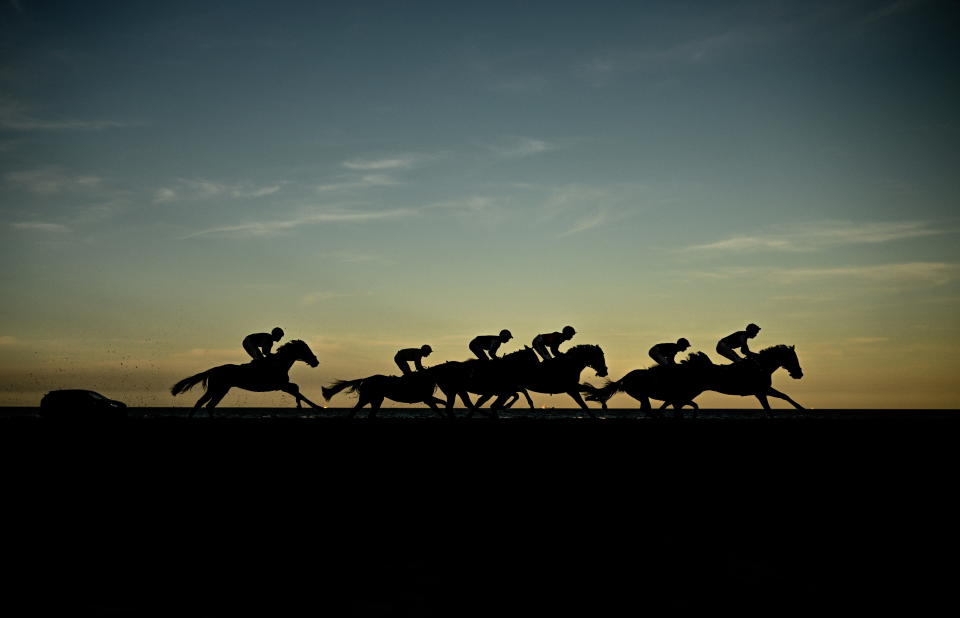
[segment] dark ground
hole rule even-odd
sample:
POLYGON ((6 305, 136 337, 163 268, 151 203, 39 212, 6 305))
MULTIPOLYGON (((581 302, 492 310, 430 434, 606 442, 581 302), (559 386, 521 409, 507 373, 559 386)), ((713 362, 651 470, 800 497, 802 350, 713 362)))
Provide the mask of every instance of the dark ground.
POLYGON ((775 615, 798 613, 896 611, 917 615, 954 609, 957 574, 957 443, 960 414, 951 412, 830 413, 765 419, 751 412, 693 419, 636 419, 631 411, 603 421, 554 417, 452 422, 428 418, 262 418, 247 413, 213 420, 137 414, 122 422, 54 422, 16 413, 0 414, 3 491, 2 611, 4 615, 231 616, 240 612, 276 616, 462 616, 579 614, 589 616, 723 612, 775 615))

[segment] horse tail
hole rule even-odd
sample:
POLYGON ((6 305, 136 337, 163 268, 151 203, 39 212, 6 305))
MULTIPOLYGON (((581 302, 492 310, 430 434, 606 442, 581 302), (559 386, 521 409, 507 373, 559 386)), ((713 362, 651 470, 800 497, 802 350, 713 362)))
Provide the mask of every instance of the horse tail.
POLYGON ((341 380, 337 381, 328 387, 321 387, 322 394, 325 400, 328 400, 343 390, 348 388, 351 393, 356 392, 358 388, 365 379, 359 379, 355 380, 341 380))
POLYGON ((586 401, 595 401, 604 403, 614 395, 622 390, 622 379, 618 381, 607 380, 604 386, 599 388, 587 383, 580 384, 580 391, 587 394, 586 401))
POLYGON ((210 375, 216 368, 212 368, 212 369, 202 372, 184 379, 176 383, 171 389, 171 394, 175 396, 189 390, 197 384, 202 382, 204 388, 206 389, 208 380, 210 375))

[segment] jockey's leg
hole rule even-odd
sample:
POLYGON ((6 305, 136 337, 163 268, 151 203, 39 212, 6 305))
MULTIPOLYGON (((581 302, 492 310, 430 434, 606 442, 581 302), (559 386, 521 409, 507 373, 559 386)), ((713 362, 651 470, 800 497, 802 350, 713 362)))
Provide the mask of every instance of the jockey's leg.
POLYGON ((738 363, 744 360, 743 358, 738 355, 735 351, 728 347, 720 345, 716 346, 716 352, 723 357, 729 360, 734 363, 738 363))
POLYGON ((544 361, 550 359, 551 357, 550 353, 547 349, 545 344, 538 340, 535 340, 532 347, 535 351, 544 361))
POLYGON ((408 365, 407 361, 401 360, 399 359, 395 359, 395 362, 401 371, 402 375, 406 375, 412 373, 408 365))
POLYGON ((474 345, 470 345, 469 348, 479 359, 484 360, 491 360, 484 349, 478 346, 474 345))

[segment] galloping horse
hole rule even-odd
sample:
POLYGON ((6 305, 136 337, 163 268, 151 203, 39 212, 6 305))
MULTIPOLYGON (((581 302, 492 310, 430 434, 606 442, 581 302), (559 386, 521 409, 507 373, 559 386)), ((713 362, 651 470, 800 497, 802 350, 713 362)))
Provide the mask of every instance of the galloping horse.
POLYGON ((472 359, 465 361, 451 361, 432 367, 431 371, 436 378, 438 387, 447 396, 446 409, 450 415, 458 394, 470 412, 469 417, 475 408, 469 397, 469 393, 480 394, 482 402, 494 396, 498 397, 492 407, 492 416, 496 416, 496 410, 501 409, 504 401, 511 397, 517 398, 523 381, 538 367, 539 361, 533 349, 525 345, 524 348, 505 355, 499 359, 489 360, 472 359))
POLYGON ((597 388, 588 383, 581 384, 580 391, 588 394, 585 400, 600 402, 603 409, 607 409, 607 400, 618 392, 624 392, 641 402, 641 410, 650 413, 652 409, 650 399, 656 399, 664 402, 660 409, 672 405, 679 412, 685 404, 699 409, 693 399, 705 390, 708 379, 706 372, 715 366, 703 352, 690 353, 687 358, 674 365, 656 365, 649 368, 632 370, 618 381, 607 381, 604 387, 597 388))
POLYGON ((320 407, 299 393, 299 386, 289 381, 288 373, 294 362, 302 361, 316 368, 319 362, 306 343, 300 340, 293 340, 279 347, 274 355, 241 365, 229 364, 218 366, 177 382, 171 389, 171 393, 175 396, 188 390, 197 384, 202 382, 206 391, 198 400, 189 414, 191 418, 197 410, 206 404, 208 415, 213 416, 213 409, 233 387, 259 392, 280 390, 289 394, 296 398, 298 408, 302 407, 301 402, 305 402, 316 408, 320 407))
POLYGON ((794 346, 778 345, 760 351, 750 359, 732 364, 714 365, 704 353, 690 354, 688 359, 673 367, 655 367, 648 369, 631 371, 618 381, 607 383, 603 388, 596 388, 586 384, 582 385, 582 391, 590 393, 587 400, 606 402, 614 393, 622 391, 641 402, 641 409, 647 411, 651 409, 649 398, 665 401, 664 406, 671 403, 679 411, 684 403, 692 403, 692 399, 704 391, 711 390, 724 394, 757 397, 764 410, 771 410, 767 397, 775 397, 786 400, 799 410, 804 408, 785 394, 772 388, 772 374, 779 368, 785 368, 793 379, 800 379, 803 375, 794 346))
POLYGON ((786 394, 772 388, 772 375, 778 368, 785 368, 792 379, 799 379, 804 376, 794 346, 778 345, 759 351, 751 360, 725 365, 714 365, 707 373, 708 379, 705 389, 729 395, 754 396, 758 399, 764 410, 769 413, 770 406, 767 397, 775 397, 787 401, 797 409, 805 409, 786 394))
MULTIPOLYGON (((608 373, 602 349, 596 345, 576 345, 557 357, 545 360, 526 376, 522 376, 523 393, 526 397, 530 408, 534 407, 527 390, 550 394, 567 393, 592 418, 597 418, 580 396, 579 374, 587 367, 594 369, 598 377, 605 377, 608 373)), ((483 404, 480 400, 477 405, 483 404)))
POLYGON ((385 398, 402 403, 425 403, 442 416, 446 415, 436 406, 446 402, 433 396, 436 386, 436 379, 431 369, 425 369, 401 376, 391 376, 378 374, 355 380, 340 380, 327 387, 321 389, 325 399, 329 400, 338 393, 345 389, 358 394, 358 402, 347 416, 352 418, 359 409, 370 403, 369 419, 375 417, 385 398))

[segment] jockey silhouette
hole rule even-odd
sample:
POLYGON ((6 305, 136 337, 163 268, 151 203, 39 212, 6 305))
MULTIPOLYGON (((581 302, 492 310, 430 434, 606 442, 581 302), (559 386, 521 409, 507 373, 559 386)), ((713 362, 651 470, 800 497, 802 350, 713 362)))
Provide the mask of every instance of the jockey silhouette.
POLYGON ((242 345, 245 351, 251 356, 253 360, 258 360, 270 356, 273 343, 279 341, 284 335, 283 329, 276 327, 269 333, 254 333, 246 336, 243 340, 242 345))
POLYGON ((656 361, 659 365, 675 365, 674 357, 677 353, 682 352, 690 347, 689 341, 685 338, 679 338, 676 343, 659 343, 653 346, 648 352, 651 358, 656 361))
POLYGON ((496 352, 500 345, 512 339, 512 335, 509 330, 504 329, 497 335, 481 335, 474 338, 469 344, 469 349, 479 358, 483 360, 488 360, 494 358, 498 358, 496 352))
POLYGON ((419 348, 408 348, 399 350, 394 357, 395 362, 401 370, 404 375, 412 373, 409 367, 408 362, 414 363, 416 371, 424 370, 420 360, 431 354, 433 349, 430 346, 425 344, 419 348))
POLYGON ((571 339, 577 333, 572 326, 565 326, 561 332, 556 332, 539 334, 533 339, 532 344, 533 349, 545 360, 549 359, 560 354, 559 349, 560 344, 571 339))
POLYGON ((756 337, 761 328, 755 324, 747 324, 746 330, 733 333, 721 339, 716 346, 717 353, 735 363, 741 362, 756 355, 748 349, 747 340, 756 337), (734 349, 739 348, 745 357, 740 357, 734 349))

